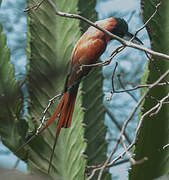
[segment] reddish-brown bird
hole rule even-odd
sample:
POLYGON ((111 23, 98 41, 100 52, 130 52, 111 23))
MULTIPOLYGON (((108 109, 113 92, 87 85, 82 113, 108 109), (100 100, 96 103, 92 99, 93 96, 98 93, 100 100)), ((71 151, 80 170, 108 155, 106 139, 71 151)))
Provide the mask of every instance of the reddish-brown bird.
MULTIPOLYGON (((54 113, 50 118, 46 124, 42 129, 40 133, 43 131, 59 116, 58 124, 57 127, 56 138, 57 140, 59 134, 62 127, 66 128, 70 127, 76 98, 79 85, 83 77, 87 75, 91 69, 91 67, 87 67, 83 66, 83 67, 80 65, 86 65, 95 64, 99 57, 102 55, 106 48, 107 44, 111 39, 109 36, 94 27, 89 27, 87 31, 83 34, 76 44, 72 52, 71 61, 70 63, 69 72, 67 76, 64 88, 64 94, 61 100, 54 113)), ((118 36, 122 37, 126 34, 128 33, 128 26, 126 22, 122 19, 118 18, 111 18, 113 17, 106 19, 98 21, 94 23, 118 36)))
MULTIPOLYGON (((55 143, 54 144, 52 154, 50 160, 49 168, 48 172, 49 172, 54 151, 56 143, 57 140, 61 130, 62 127, 66 128, 70 127, 74 109, 77 94, 79 85, 83 77, 87 75, 91 69, 91 67, 83 67, 80 65, 88 65, 95 64, 99 57, 102 55, 106 48, 107 44, 110 40, 112 40, 109 36, 94 27, 89 27, 88 29, 82 36, 78 41, 75 46, 72 53, 70 65, 69 72, 67 76, 64 88, 63 96, 60 102, 52 116, 49 119, 44 127, 40 130, 38 134, 39 134, 43 131, 58 117, 58 121, 57 126, 55 143)), ((128 31, 128 26, 124 19, 116 18, 111 17, 103 20, 98 21, 97 20, 95 24, 96 24, 103 28, 120 37, 122 37, 126 35, 131 36, 131 35, 128 31)), ((136 37, 136 40, 140 41, 136 37)))
MULTIPOLYGON (((94 27, 89 27, 88 29, 77 42, 72 52, 71 60, 70 65, 69 72, 66 79, 64 90, 64 94, 61 100, 54 113, 47 122, 46 124, 39 133, 40 133, 46 129, 57 117, 59 117, 57 125, 56 136, 55 142, 53 147, 53 151, 51 156, 49 168, 48 172, 49 172, 54 151, 56 143, 57 140, 60 133, 61 128, 66 128, 70 127, 74 109, 77 94, 79 85, 83 77, 87 75, 91 69, 91 67, 87 67, 83 66, 83 67, 80 65, 86 65, 95 64, 99 57, 102 55, 106 48, 107 44, 110 40, 112 40, 109 36, 94 27)), ((111 17, 103 20, 97 21, 94 23, 96 24, 103 28, 120 37, 122 37, 126 35, 131 37, 132 36, 128 31, 128 26, 124 19, 111 17)), ((141 43, 141 41, 137 38, 135 39, 141 43)))

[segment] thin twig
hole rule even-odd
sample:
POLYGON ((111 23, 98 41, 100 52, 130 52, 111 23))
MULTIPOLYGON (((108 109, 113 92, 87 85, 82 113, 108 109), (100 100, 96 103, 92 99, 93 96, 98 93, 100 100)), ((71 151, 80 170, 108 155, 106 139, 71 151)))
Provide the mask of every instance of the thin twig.
MULTIPOLYGON (((109 93, 121 93, 129 91, 133 91, 141 88, 147 88, 151 86, 153 84, 146 84, 144 85, 139 85, 134 87, 130 89, 120 90, 114 90, 109 93)), ((159 86, 168 86, 169 84, 168 85, 169 82, 166 83, 165 81, 164 83, 160 83, 156 85, 159 86)))
MULTIPOLYGON (((164 104, 167 104, 165 102, 169 97, 169 93, 168 95, 161 99, 156 106, 153 107, 154 110, 157 110, 149 115, 151 117, 157 114, 157 112, 158 114, 164 104)), ((168 102, 167 101, 167 103, 168 103, 168 102)))
POLYGON ((42 1, 35 5, 25 9, 24 12, 27 12, 33 9, 37 10, 45 0, 42 0, 42 1))
MULTIPOLYGON (((138 107, 142 102, 152 88, 156 86, 156 84, 157 84, 166 77, 168 76, 169 72, 169 70, 167 71, 155 82, 150 86, 152 87, 149 87, 135 107, 129 116, 126 120, 124 124, 123 123, 123 128, 121 132, 121 134, 122 136, 124 132, 123 132, 125 129, 125 127, 131 119, 136 111, 136 110, 138 107)), ((130 150, 134 145, 137 139, 140 128, 143 122, 144 117, 148 115, 155 109, 157 108, 155 107, 154 107, 142 115, 138 125, 135 132, 135 136, 134 139, 130 145, 127 149, 128 150, 130 150)), ((122 157, 125 153, 124 151, 123 153, 122 153, 116 158, 111 162, 108 165, 108 167, 112 166, 114 163, 116 161, 122 157)))
POLYGON ((143 163, 147 160, 149 159, 146 157, 145 157, 141 159, 136 161, 129 152, 126 145, 125 140, 125 138, 122 134, 122 144, 124 148, 125 153, 129 159, 131 164, 131 166, 133 166, 138 165, 143 163))
POLYGON ((169 144, 167 144, 163 146, 163 149, 165 149, 169 147, 169 144))
POLYGON ((144 25, 135 32, 131 40, 135 39, 138 33, 145 28, 148 24, 153 18, 157 13, 159 8, 160 8, 160 6, 162 2, 160 2, 156 5, 155 9, 156 8, 154 12, 144 24, 144 25))
POLYGON ((63 94, 64 93, 61 93, 54 96, 54 97, 50 99, 48 104, 44 110, 42 114, 43 114, 43 115, 40 120, 41 122, 39 126, 36 131, 36 135, 38 135, 41 129, 44 124, 44 123, 46 120, 46 114, 49 109, 54 102, 54 101, 56 98, 60 98, 63 94))
POLYGON ((129 159, 125 159, 120 161, 119 161, 114 164, 113 167, 119 165, 129 162, 129 159))
POLYGON ((112 97, 115 90, 114 83, 114 78, 115 74, 118 64, 118 62, 116 62, 112 75, 112 90, 110 94, 110 97, 106 97, 107 102, 108 101, 112 100, 112 97))
POLYGON ((79 15, 75 14, 66 13, 59 11, 58 10, 53 2, 54 1, 48 0, 46 0, 51 6, 54 10, 56 15, 63 17, 77 19, 81 20, 94 27, 98 29, 103 32, 109 36, 113 39, 115 39, 119 41, 122 45, 137 49, 148 53, 149 54, 159 57, 161 57, 167 60, 169 60, 169 55, 164 54, 159 52, 154 51, 144 47, 131 42, 132 41, 127 41, 121 38, 102 28, 96 24, 85 18, 79 15))
POLYGON ((136 162, 132 157, 128 150, 127 151, 127 147, 125 141, 126 139, 124 135, 122 135, 121 138, 122 138, 122 142, 121 142, 125 151, 127 156, 132 164, 133 166, 136 162))
MULTIPOLYGON (((108 167, 112 166, 115 162, 121 158, 126 154, 126 150, 124 151, 109 163, 109 162, 113 155, 116 151, 119 144, 122 136, 124 133, 127 126, 127 125, 134 115, 136 111, 147 95, 152 88, 154 87, 161 81, 166 77, 168 76, 169 72, 169 70, 168 70, 156 81, 149 87, 148 88, 144 94, 140 99, 136 105, 135 106, 133 110, 125 121, 124 123, 121 131, 115 146, 107 159, 104 164, 100 169, 100 174, 99 172, 98 180, 101 180, 102 175, 105 168, 108 167)), ((135 136, 133 142, 127 147, 127 151, 129 151, 135 144, 137 139, 138 133, 142 124, 143 120, 146 115, 150 113, 149 111, 142 116, 140 120, 136 130, 135 132, 135 136)))
POLYGON ((120 46, 118 47, 114 50, 109 58, 109 59, 99 63, 92 64, 86 65, 88 64, 83 64, 81 65, 82 69, 84 67, 94 67, 101 66, 105 66, 109 65, 114 57, 125 48, 124 46, 120 46))
MULTIPOLYGON (((145 52, 145 53, 147 57, 153 65, 155 68, 155 69, 160 76, 162 75, 162 74, 158 66, 156 66, 155 61, 151 58, 153 57, 149 57, 151 56, 146 53, 148 52, 145 52)), ((164 81, 168 84, 169 83, 165 78, 164 81)))

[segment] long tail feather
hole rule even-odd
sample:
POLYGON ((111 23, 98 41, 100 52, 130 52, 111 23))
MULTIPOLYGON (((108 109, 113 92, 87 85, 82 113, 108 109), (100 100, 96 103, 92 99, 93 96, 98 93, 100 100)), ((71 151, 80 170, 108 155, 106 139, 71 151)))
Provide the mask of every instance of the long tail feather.
POLYGON ((71 101, 69 105, 68 104, 67 116, 62 127, 67 128, 69 128, 71 124, 71 121, 74 109, 76 99, 76 95, 75 94, 72 98, 71 96, 71 101))
POLYGON ((37 136, 47 128, 56 118, 60 112, 63 106, 64 102, 64 96, 61 101, 57 107, 55 111, 48 121, 47 122, 45 126, 37 133, 36 133, 32 136, 30 137, 32 138, 30 138, 22 145, 14 152, 17 153, 18 152, 28 144, 30 143, 28 142, 30 142, 37 136))
POLYGON ((49 163, 48 173, 50 172, 51 164, 52 166, 52 161, 54 153, 54 152, 56 145, 60 132, 62 127, 66 128, 70 127, 74 109, 76 99, 78 88, 77 86, 72 92, 67 91, 62 98, 60 102, 52 116, 49 119, 44 127, 36 134, 35 134, 25 143, 16 151, 16 153, 22 148, 27 145, 30 141, 42 132, 58 117, 59 117, 58 124, 57 122, 57 127, 55 139, 52 150, 52 152, 49 163))
POLYGON ((47 125, 47 127, 53 122, 53 118, 56 118, 60 112, 59 119, 57 125, 57 127, 55 139, 54 144, 52 150, 52 152, 49 163, 48 173, 50 172, 51 164, 52 166, 52 161, 54 153, 54 152, 56 145, 60 132, 62 127, 66 128, 70 127, 75 104, 77 93, 78 87, 76 90, 75 88, 73 92, 69 92, 69 91, 65 93, 62 99, 55 112, 51 117, 49 120, 49 123, 41 130, 47 129, 46 128, 47 125))
POLYGON ((50 173, 50 169, 52 164, 52 160, 54 155, 54 153, 57 141, 58 138, 61 130, 61 127, 57 126, 57 129, 55 138, 54 143, 52 148, 52 152, 50 158, 48 170, 48 175, 50 173))

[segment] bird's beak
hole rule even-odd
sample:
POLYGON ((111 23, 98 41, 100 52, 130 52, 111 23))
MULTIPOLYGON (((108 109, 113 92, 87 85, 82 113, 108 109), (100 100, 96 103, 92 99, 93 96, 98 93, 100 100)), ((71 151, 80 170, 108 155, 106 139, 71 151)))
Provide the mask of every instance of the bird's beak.
POLYGON ((130 39, 134 37, 134 38, 132 41, 138 43, 138 44, 142 44, 143 46, 143 43, 139 38, 135 37, 134 36, 134 35, 129 32, 128 31, 126 35, 125 33, 125 37, 126 37, 130 39))

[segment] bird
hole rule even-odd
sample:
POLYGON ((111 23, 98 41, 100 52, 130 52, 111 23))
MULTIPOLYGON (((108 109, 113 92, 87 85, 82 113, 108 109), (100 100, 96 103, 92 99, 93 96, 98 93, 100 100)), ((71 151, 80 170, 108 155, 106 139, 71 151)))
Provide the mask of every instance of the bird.
MULTIPOLYGON (((100 30, 92 26, 81 36, 81 37, 76 44, 72 52, 71 59, 69 67, 69 71, 66 79, 63 92, 63 96, 55 111, 51 117, 50 117, 45 126, 41 129, 39 133, 41 133, 58 117, 58 121, 57 126, 54 146, 53 147, 53 151, 51 156, 50 161, 48 172, 49 172, 53 155, 57 140, 60 134, 61 128, 69 128, 71 124, 77 94, 80 82, 82 81, 83 77, 87 76, 92 68, 93 67, 84 65, 91 65, 96 63, 99 58, 104 52, 107 46, 108 42, 112 40, 112 38, 100 30)), ((96 21, 95 24, 116 35, 122 38, 125 36, 132 37, 133 35, 128 32, 128 24, 124 19, 120 18, 111 17, 103 20, 96 21)), ((136 37, 135 39, 142 44, 142 42, 136 37)))
MULTIPOLYGON (((46 124, 39 132, 40 133, 46 129, 59 115, 58 125, 57 123, 56 139, 58 138, 61 128, 69 128, 71 124, 72 117, 79 85, 83 78, 89 73, 92 67, 84 65, 91 65, 96 63, 98 59, 104 52, 107 46, 108 42, 112 40, 111 37, 95 27, 91 26, 81 37, 76 44, 72 52, 69 68, 68 74, 65 83, 63 92, 63 96, 60 102, 52 116, 49 119, 46 124)), ((133 37, 133 35, 128 32, 128 25, 124 19, 111 17, 106 19, 97 21, 94 23, 106 30, 122 38, 123 36, 133 37)), ((135 40, 142 44, 142 42, 135 36, 135 40)))
MULTIPOLYGON (((54 112, 48 120, 44 126, 37 134, 41 134, 57 117, 58 119, 55 140, 53 147, 52 152, 49 163, 48 174, 50 171, 51 165, 56 143, 58 139, 60 132, 62 128, 69 128, 71 125, 76 98, 78 91, 79 85, 83 78, 88 75, 92 68, 92 66, 88 66, 96 63, 99 58, 104 52, 106 48, 108 43, 113 40, 111 37, 100 30, 92 26, 90 26, 84 34, 80 38, 77 42, 73 49, 69 66, 69 70, 66 79, 63 90, 63 95, 59 103, 54 112)), ((108 31, 115 35, 116 35, 122 38, 125 36, 132 37, 133 35, 128 32, 128 25, 126 21, 122 18, 111 17, 106 19, 100 20, 95 22, 95 24, 108 31)), ((136 36, 135 39, 140 43, 142 43, 136 36)))

